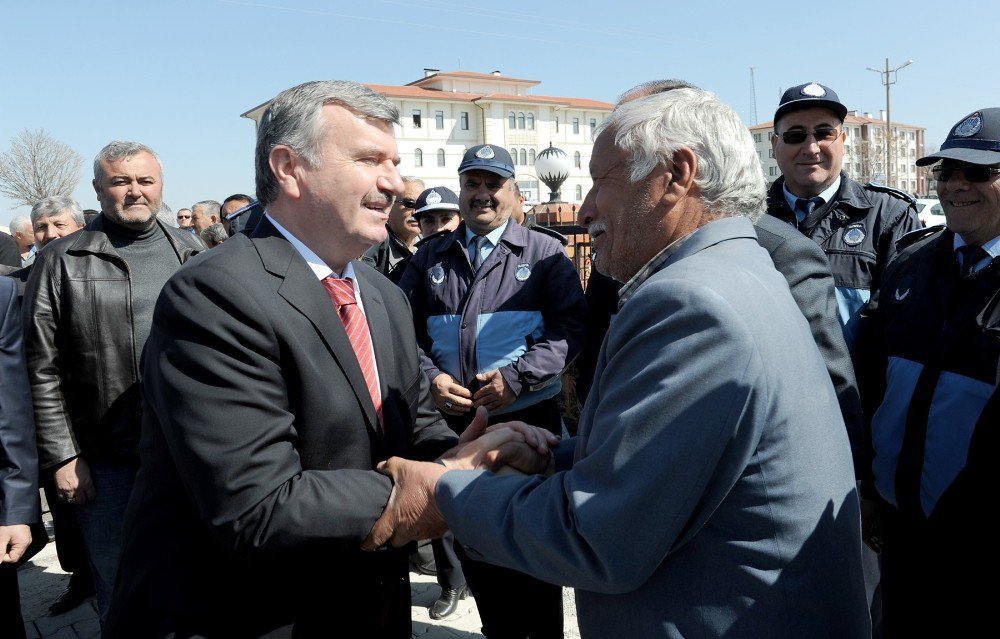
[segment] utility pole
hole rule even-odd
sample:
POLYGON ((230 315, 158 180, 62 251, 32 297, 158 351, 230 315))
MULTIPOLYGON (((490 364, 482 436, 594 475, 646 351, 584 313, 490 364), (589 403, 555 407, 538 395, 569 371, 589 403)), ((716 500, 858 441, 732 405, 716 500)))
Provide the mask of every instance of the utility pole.
POLYGON ((907 66, 913 63, 912 59, 895 68, 890 68, 889 58, 885 58, 885 71, 867 66, 867 70, 879 73, 882 83, 886 88, 886 136, 885 140, 886 146, 886 182, 887 186, 893 186, 891 177, 892 165, 892 152, 893 144, 891 132, 890 97, 890 87, 897 82, 898 71, 907 66))

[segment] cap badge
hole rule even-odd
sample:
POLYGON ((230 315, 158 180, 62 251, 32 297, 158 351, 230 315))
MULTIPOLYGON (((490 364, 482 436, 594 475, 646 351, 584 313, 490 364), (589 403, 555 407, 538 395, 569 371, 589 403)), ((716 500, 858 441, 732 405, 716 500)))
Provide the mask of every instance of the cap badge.
POLYGON ((822 97, 827 94, 826 90, 821 86, 816 83, 810 83, 801 89, 800 94, 811 97, 822 97))
POLYGON ((957 137, 967 138, 976 135, 982 129, 983 123, 982 114, 978 111, 969 116, 955 127, 953 135, 957 137))
POLYGON ((426 203, 433 206, 439 204, 442 200, 442 196, 437 192, 432 190, 426 197, 426 203))
POLYGON ((515 272, 515 279, 520 282, 524 282, 530 277, 531 273, 531 269, 529 264, 525 263, 517 265, 515 272))
POLYGON ((862 243, 866 236, 866 232, 863 223, 856 223, 848 226, 843 233, 843 242, 849 246, 856 246, 862 243))
POLYGON ((495 153, 490 145, 484 146, 475 153, 476 157, 483 159, 492 159, 495 157, 495 153))
POLYGON ((439 264, 433 266, 430 270, 429 274, 430 280, 433 285, 438 286, 444 282, 445 278, 445 272, 442 266, 439 264))

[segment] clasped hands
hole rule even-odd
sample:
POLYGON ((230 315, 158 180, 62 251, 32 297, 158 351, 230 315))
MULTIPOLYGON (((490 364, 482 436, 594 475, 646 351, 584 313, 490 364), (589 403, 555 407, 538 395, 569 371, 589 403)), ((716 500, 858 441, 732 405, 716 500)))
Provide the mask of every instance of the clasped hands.
POLYGON ((558 444, 558 438, 546 430, 520 422, 510 422, 487 427, 488 411, 480 406, 468 428, 461 434, 458 445, 448 451, 436 462, 420 462, 394 457, 379 464, 378 471, 392 477, 394 486, 383 514, 376 522, 361 547, 366 550, 374 550, 390 542, 397 547, 417 539, 439 538, 449 527, 436 504, 435 493, 438 480, 447 470, 467 470, 482 469, 532 474, 546 471, 552 462, 549 448, 558 444))

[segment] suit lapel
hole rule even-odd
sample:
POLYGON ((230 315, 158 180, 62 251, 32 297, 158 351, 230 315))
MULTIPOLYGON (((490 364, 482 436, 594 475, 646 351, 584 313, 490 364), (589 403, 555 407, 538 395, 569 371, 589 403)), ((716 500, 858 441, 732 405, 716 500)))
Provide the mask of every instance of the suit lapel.
MULTIPOLYGON (((313 272, 291 244, 264 218, 252 239, 263 262, 265 269, 283 279, 277 293, 312 323, 322 341, 349 382, 370 427, 374 429, 377 422, 375 410, 356 356, 330 297, 313 272)), ((367 311, 368 298, 363 296, 367 311)), ((382 362, 376 359, 381 371, 382 362)))
POLYGON ((397 370, 393 347, 393 340, 390 318, 380 291, 359 263, 355 263, 355 274, 361 285, 361 296, 374 348, 376 363, 379 373, 380 388, 384 405, 388 392, 388 379, 391 373, 397 370))

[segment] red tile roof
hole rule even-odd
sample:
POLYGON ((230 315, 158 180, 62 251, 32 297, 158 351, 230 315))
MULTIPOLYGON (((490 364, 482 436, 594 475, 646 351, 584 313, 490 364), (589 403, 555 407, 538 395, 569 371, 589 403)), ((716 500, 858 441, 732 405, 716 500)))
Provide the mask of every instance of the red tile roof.
POLYGON ((609 110, 613 109, 613 104, 605 102, 583 98, 507 94, 501 93, 481 94, 445 91, 434 89, 428 89, 407 85, 402 86, 392 85, 367 84, 364 85, 389 97, 434 100, 461 101, 467 101, 471 102, 476 100, 514 102, 533 104, 546 104, 563 106, 582 109, 609 110))
POLYGON ((438 71, 429 76, 424 77, 407 84, 407 86, 418 85, 437 79, 445 77, 475 79, 493 80, 500 79, 507 81, 515 82, 530 83, 534 85, 540 84, 540 81, 524 79, 514 78, 502 75, 495 75, 491 73, 483 73, 464 71, 452 71, 442 72, 438 71))

